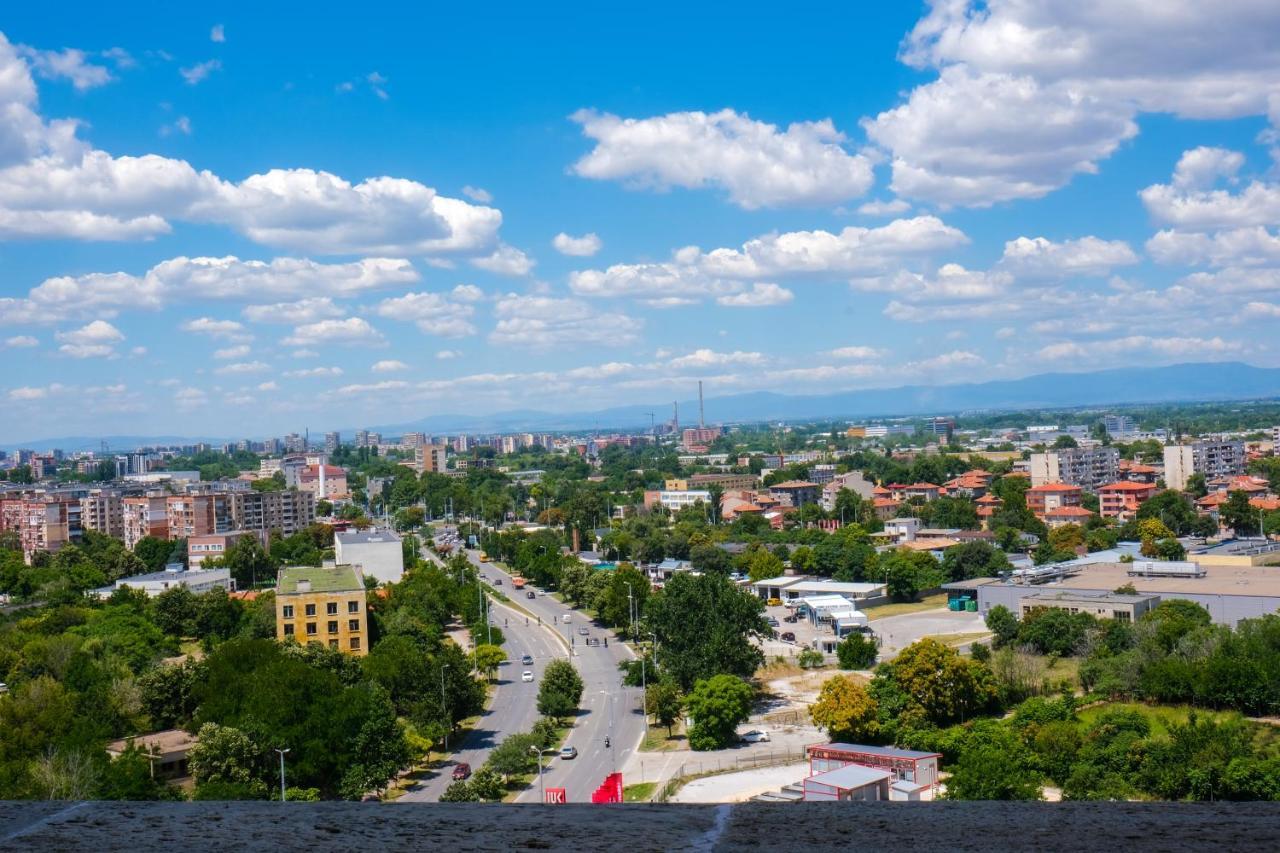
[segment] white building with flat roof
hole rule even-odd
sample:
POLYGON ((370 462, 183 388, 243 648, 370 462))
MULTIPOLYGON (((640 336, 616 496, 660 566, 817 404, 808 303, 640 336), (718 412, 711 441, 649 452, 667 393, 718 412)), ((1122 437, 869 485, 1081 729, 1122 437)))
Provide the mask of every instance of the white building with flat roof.
POLYGON ((800 575, 793 576, 781 576, 753 582, 752 586, 761 599, 767 600, 776 598, 785 602, 792 601, 807 596, 822 596, 835 595, 854 600, 878 597, 885 593, 885 583, 843 582, 800 575))
POLYGON ((396 583, 402 579, 404 572, 404 558, 402 540, 394 531, 379 529, 341 532, 335 534, 335 562, 339 565, 359 566, 365 577, 374 577, 381 583, 396 583))

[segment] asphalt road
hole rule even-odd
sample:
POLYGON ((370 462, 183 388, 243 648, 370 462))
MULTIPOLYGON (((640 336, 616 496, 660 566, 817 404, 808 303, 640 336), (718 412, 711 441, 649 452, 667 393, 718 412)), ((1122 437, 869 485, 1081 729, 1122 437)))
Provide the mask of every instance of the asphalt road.
POLYGON ((529 626, 525 625, 525 616, 491 599, 491 612, 494 625, 503 629, 508 661, 501 667, 488 707, 475 728, 470 731, 458 749, 435 777, 425 780, 402 796, 395 802, 437 802, 451 782, 453 769, 460 762, 469 763, 474 771, 486 761, 489 752, 511 734, 529 731, 539 717, 536 707, 538 680, 547 663, 556 657, 565 658, 566 650, 547 628, 540 628, 534 619, 529 626), (527 669, 533 672, 536 680, 527 684, 521 680, 522 672, 527 669), (533 666, 521 665, 520 660, 525 653, 534 657, 533 666))
MULTIPOLYGON (((502 579, 500 590, 545 625, 556 625, 563 635, 572 638, 573 661, 584 681, 584 693, 578 718, 565 743, 579 749, 578 758, 569 760, 556 757, 547 762, 543 780, 547 788, 564 787, 568 802, 590 802, 591 795, 609 773, 624 766, 627 759, 639 746, 644 734, 643 698, 641 688, 623 688, 619 662, 635 658, 629 648, 619 641, 612 631, 591 623, 585 616, 550 596, 539 594, 531 600, 511 585, 511 576, 490 563, 478 563, 478 552, 469 551, 468 555, 490 580, 502 579), (578 630, 586 626, 591 637, 609 640, 609 646, 586 646, 578 630), (607 749, 604 744, 607 735, 612 745, 607 749), (565 614, 570 616, 570 623, 562 621, 565 614)), ((520 802, 539 802, 542 796, 536 779, 533 786, 516 799, 520 802)))

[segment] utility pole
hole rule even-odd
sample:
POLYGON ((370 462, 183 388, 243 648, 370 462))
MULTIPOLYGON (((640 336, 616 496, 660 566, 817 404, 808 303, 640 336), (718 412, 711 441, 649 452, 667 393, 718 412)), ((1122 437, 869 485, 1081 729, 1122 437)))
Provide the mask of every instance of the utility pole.
POLYGON ((545 791, 544 766, 542 760, 542 754, 540 749, 536 746, 531 745, 528 749, 535 754, 538 765, 541 796, 542 803, 546 804, 545 791))
POLYGON ((285 754, 290 752, 290 748, 281 749, 277 748, 275 750, 279 755, 280 773, 280 799, 283 804, 286 800, 285 754))

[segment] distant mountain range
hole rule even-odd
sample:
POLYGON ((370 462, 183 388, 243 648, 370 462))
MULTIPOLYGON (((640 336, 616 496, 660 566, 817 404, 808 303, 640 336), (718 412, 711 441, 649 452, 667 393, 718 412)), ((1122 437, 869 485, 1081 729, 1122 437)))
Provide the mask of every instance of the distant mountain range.
MULTIPOLYGON (((1237 362, 1218 362, 1114 369, 1081 373, 1045 373, 1018 379, 933 386, 917 385, 806 396, 761 392, 707 398, 704 404, 708 423, 727 423, 957 414, 962 411, 1038 409, 1257 399, 1280 397, 1280 368, 1263 368, 1237 362)), ((521 410, 482 415, 441 414, 401 423, 342 428, 345 439, 360 427, 390 435, 418 431, 434 434, 648 428, 651 411, 659 424, 672 418, 671 401, 608 408, 596 411, 565 413, 521 410)), ((141 446, 203 442, 220 444, 232 438, 200 436, 69 436, 8 444, 40 451, 56 447, 68 451, 98 449, 103 439, 115 451, 141 446)), ((696 399, 679 401, 681 424, 696 424, 698 412, 696 399)))
MULTIPOLYGON (((956 414, 961 411, 1027 409, 1252 399, 1280 397, 1280 368, 1263 368, 1237 362, 1221 362, 1113 369, 1081 373, 1044 373, 1018 379, 944 385, 916 385, 815 395, 788 395, 770 392, 756 392, 705 399, 707 423, 727 423, 956 414)), ((648 427, 650 411, 660 423, 672 418, 672 402, 624 406, 595 411, 557 414, 538 411, 514 411, 478 416, 444 414, 370 429, 392 435, 407 431, 484 433, 491 432, 637 428, 648 427)), ((698 400, 679 400, 680 422, 687 425, 697 424, 698 400)))

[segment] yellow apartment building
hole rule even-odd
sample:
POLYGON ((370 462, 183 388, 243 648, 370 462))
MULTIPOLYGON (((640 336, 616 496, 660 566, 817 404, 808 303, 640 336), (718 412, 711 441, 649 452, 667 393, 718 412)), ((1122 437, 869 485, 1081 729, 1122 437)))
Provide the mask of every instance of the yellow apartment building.
POLYGON ((279 572, 276 594, 277 638, 280 642, 295 641, 301 644, 320 643, 356 656, 365 656, 368 651, 368 621, 366 595, 362 574, 355 566, 341 565, 332 567, 284 567, 279 572))

